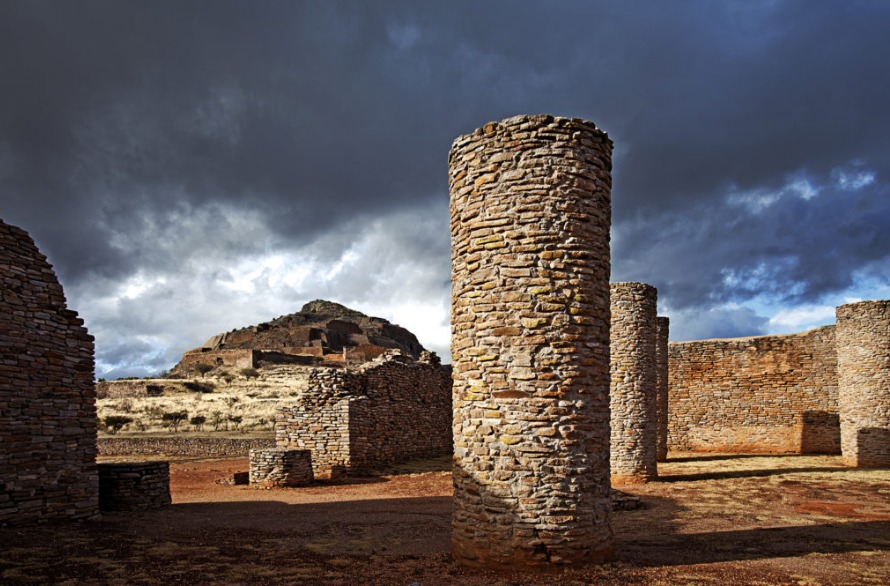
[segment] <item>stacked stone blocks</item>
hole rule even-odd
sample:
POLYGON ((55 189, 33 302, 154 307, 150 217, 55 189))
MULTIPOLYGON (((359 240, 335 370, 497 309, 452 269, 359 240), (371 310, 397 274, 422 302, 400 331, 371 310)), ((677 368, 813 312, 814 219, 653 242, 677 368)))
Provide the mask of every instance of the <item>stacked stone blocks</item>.
POLYGON ((877 301, 867 301, 839 306, 836 310, 838 377, 838 404, 840 421, 841 449, 844 461, 849 466, 890 468, 890 300, 877 301))
POLYGON ((834 325, 798 334, 669 343, 669 446, 678 450, 749 453, 840 453, 838 414, 837 360, 834 325))
POLYGON ((611 380, 610 393, 611 425, 611 483, 616 484, 631 484, 647 482, 657 478, 657 371, 656 364, 657 330, 657 291, 651 285, 633 282, 611 283, 611 344, 610 367, 611 380))
POLYGON ((149 461, 145 462, 115 463, 98 463, 99 489, 99 506, 102 511, 134 511, 160 508, 171 504, 169 465, 168 461, 149 461))
POLYGON ((279 410, 276 416, 276 445, 281 449, 311 450, 313 471, 316 478, 330 478, 374 469, 413 459, 445 455, 451 452, 451 379, 434 355, 425 352, 418 361, 398 350, 391 351, 355 369, 324 367, 313 368, 310 373, 308 387, 294 407, 279 410))
POLYGON ((300 487, 312 483, 313 477, 311 451, 307 450, 289 450, 278 448, 271 449, 251 449, 249 455, 250 464, 249 477, 249 483, 254 486, 268 488, 300 487))
POLYGON ((547 116, 520 116, 487 125, 455 140, 449 155, 452 251, 452 319, 454 470, 453 556, 457 562, 475 567, 507 568, 603 561, 612 555, 608 463, 609 257, 611 140, 588 121, 547 116))
POLYGON ((657 447, 656 451, 657 461, 667 461, 668 445, 669 400, 668 396, 669 374, 669 331, 670 321, 668 317, 658 316, 656 320, 656 402, 657 424, 657 447))
POLYGON ((95 403, 93 340, 74 311, 67 309, 63 291, 52 269, 26 232, 0 221, 0 461, 0 524, 23 524, 59 519, 85 519, 97 516, 99 483, 95 461, 97 427, 95 403))

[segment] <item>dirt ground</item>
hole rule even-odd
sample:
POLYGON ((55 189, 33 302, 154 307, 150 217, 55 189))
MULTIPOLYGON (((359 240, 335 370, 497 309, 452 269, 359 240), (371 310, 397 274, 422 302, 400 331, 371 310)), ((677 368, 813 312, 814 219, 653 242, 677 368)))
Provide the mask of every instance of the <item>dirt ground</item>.
POLYGON ((613 563, 545 574, 526 573, 498 574, 469 570, 455 565, 449 557, 451 485, 448 460, 428 461, 367 478, 295 489, 265 490, 219 483, 248 468, 246 460, 171 461, 172 507, 143 513, 107 513, 97 522, 0 529, 0 585, 44 584, 67 585, 289 584, 390 585, 713 584, 801 585, 890 584, 890 470, 855 470, 842 467, 838 457, 675 454, 660 466, 660 481, 622 489, 643 498, 643 509, 613 514, 617 560, 613 563))

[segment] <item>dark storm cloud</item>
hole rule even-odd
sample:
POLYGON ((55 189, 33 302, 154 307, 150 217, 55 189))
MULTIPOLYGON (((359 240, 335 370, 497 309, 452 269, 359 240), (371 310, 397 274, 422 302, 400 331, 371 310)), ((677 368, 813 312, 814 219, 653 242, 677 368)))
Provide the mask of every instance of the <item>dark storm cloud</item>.
MULTIPOLYGON (((766 294, 803 302, 846 288, 857 273, 870 273, 886 282, 888 209, 887 196, 890 85, 885 78, 890 6, 875 2, 709 0, 613 3, 500 1, 402 2, 60 1, 0 2, 0 217, 30 231, 68 285, 88 296, 140 275, 175 281, 206 267, 206 287, 228 266, 269 251, 311 252, 314 262, 337 262, 364 230, 379 224, 390 240, 373 240, 378 256, 409 267, 442 266, 428 282, 448 276, 447 217, 434 225, 430 239, 390 223, 443 212, 447 198, 447 151, 455 136, 511 114, 544 112, 590 118, 616 140, 613 200, 613 278, 651 281, 673 309, 709 308, 766 294), (804 178, 820 192, 807 199, 787 186, 804 178), (842 184, 841 175, 873 178, 865 185, 842 184)), ((370 272, 348 274, 358 299, 392 290, 370 272)))

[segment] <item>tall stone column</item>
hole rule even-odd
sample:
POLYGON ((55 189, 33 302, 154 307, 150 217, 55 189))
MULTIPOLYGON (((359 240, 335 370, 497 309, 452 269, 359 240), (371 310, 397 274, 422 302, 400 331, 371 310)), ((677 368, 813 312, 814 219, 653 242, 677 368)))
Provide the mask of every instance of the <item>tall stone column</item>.
POLYGON ((890 300, 867 301, 839 306, 836 310, 836 340, 838 367, 838 399, 841 433, 841 448, 844 461, 848 466, 865 467, 890 467, 890 300))
POLYGON ((657 440, 656 457, 657 461, 666 461, 668 450, 668 410, 669 406, 668 393, 668 384, 669 378, 668 374, 669 326, 669 317, 659 316, 656 319, 656 402, 657 424, 657 440))
POLYGON ((613 554, 608 469, 609 430, 608 393, 611 143, 607 135, 585 120, 523 115, 487 125, 455 140, 449 155, 452 251, 452 320, 454 468, 453 557, 459 563, 476 567, 509 568, 605 561, 613 554))
POLYGON ((611 483, 616 484, 643 483, 657 478, 656 349, 657 290, 651 285, 633 282, 611 284, 611 377, 610 396, 611 418, 611 483))

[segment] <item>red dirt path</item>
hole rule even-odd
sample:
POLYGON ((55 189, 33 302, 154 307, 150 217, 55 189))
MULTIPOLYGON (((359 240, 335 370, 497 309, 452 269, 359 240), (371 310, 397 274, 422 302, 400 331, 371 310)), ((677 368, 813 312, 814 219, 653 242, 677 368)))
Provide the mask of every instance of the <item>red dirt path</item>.
POLYGON ((546 574, 523 573, 501 574, 472 571, 453 564, 448 553, 452 485, 445 460, 420 463, 373 477, 295 489, 263 490, 218 483, 247 468, 246 460, 182 461, 171 462, 172 507, 143 513, 109 513, 92 523, 0 529, 0 585, 27 584, 254 584, 521 585, 542 584, 790 584, 801 585, 890 584, 890 470, 868 471, 845 469, 834 456, 765 456, 672 454, 672 461, 660 464, 661 481, 624 489, 643 498, 644 509, 613 514, 617 559, 614 563, 546 574))

